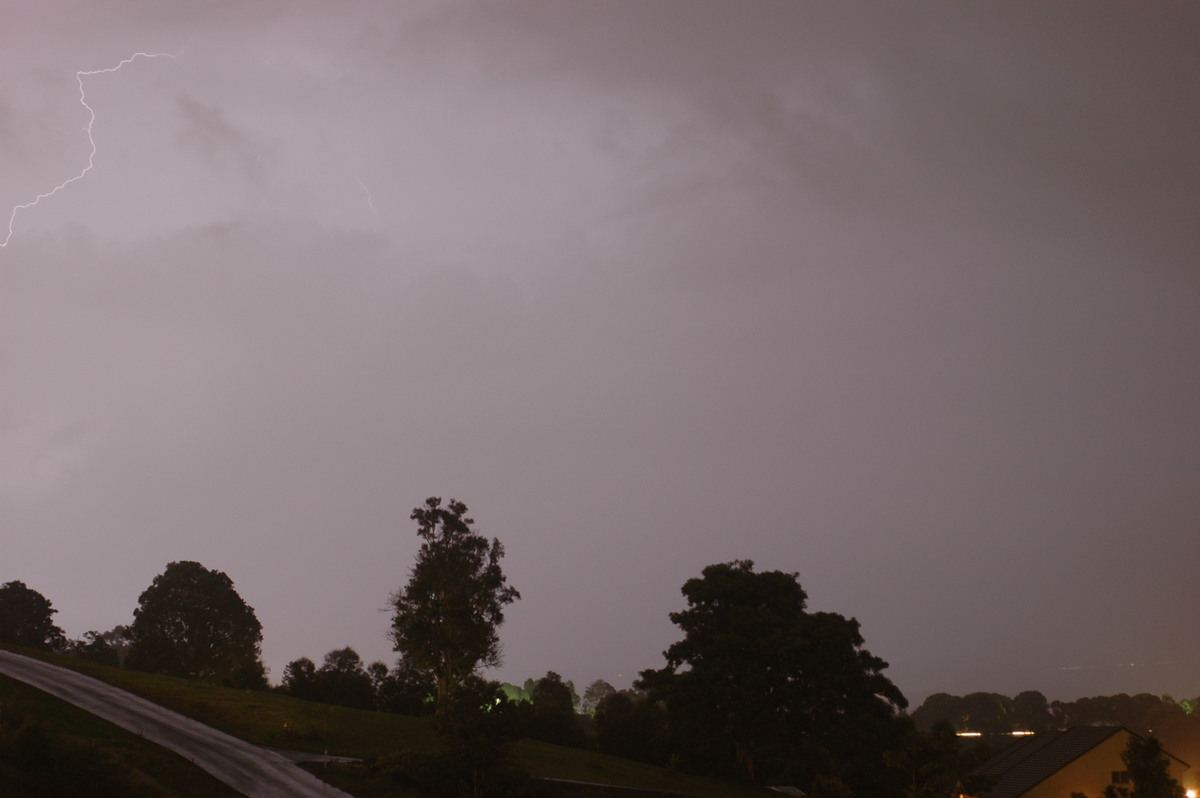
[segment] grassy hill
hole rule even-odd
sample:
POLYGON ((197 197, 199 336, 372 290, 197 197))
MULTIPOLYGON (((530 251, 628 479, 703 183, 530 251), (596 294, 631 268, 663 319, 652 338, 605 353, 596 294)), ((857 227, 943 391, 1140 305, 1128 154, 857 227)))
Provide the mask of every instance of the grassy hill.
POLYGON ((0 676, 0 794, 7 798, 119 798, 237 798, 241 795, 178 755, 21 682, 0 676))
MULTIPOLYGON (((112 668, 73 658, 13 649, 85 673, 253 743, 268 747, 360 758, 367 761, 397 750, 434 750, 438 741, 427 719, 352 709, 299 700, 269 692, 239 690, 112 668)), ((672 793, 683 796, 764 798, 765 791, 724 782, 690 776, 611 756, 523 739, 514 748, 517 761, 537 777, 593 782, 672 793)), ((187 792, 173 785, 210 778, 205 774, 190 775, 191 765, 151 744, 23 685, 7 679, 0 681, 0 702, 31 702, 65 733, 87 739, 90 745, 116 751, 136 766, 137 771, 162 783, 168 794, 218 796, 235 795, 226 788, 187 792)), ((361 798, 417 795, 383 779, 363 765, 311 765, 314 774, 361 798)))

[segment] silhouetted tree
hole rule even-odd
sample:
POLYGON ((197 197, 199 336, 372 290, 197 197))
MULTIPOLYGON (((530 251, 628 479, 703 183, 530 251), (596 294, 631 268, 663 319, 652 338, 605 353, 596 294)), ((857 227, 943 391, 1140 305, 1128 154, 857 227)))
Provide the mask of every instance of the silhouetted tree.
POLYGON ((432 678, 427 672, 413 666, 408 660, 401 658, 393 668, 382 678, 377 678, 374 670, 371 677, 375 680, 377 706, 383 711, 414 716, 426 714, 433 710, 433 700, 436 688, 432 678))
POLYGON ((391 597, 394 614, 391 635, 395 648, 408 662, 432 674, 436 685, 439 714, 456 687, 464 683, 480 667, 501 664, 498 627, 503 621, 503 607, 520 597, 516 589, 508 585, 499 563, 505 550, 498 539, 489 540, 472 530, 473 519, 466 517, 467 506, 453 499, 443 508, 440 497, 429 497, 424 506, 415 508, 410 517, 418 522, 418 534, 423 541, 406 587, 391 597))
POLYGON ((585 688, 580 708, 582 713, 589 715, 594 715, 597 707, 600 702, 607 697, 617 692, 615 688, 605 680, 597 679, 585 688))
POLYGON ((452 689, 443 705, 443 711, 432 721, 444 746, 440 751, 401 751, 378 758, 378 768, 399 781, 418 785, 424 794, 481 798, 512 798, 546 794, 511 758, 511 745, 518 738, 520 726, 516 705, 504 699, 498 683, 486 681, 474 675, 469 675, 452 689))
POLYGON ((1147 731, 1144 722, 1147 712, 1161 704, 1161 697, 1146 693, 1136 695, 1120 694, 1109 696, 1084 697, 1071 702, 1053 701, 1051 707, 1056 726, 1063 728, 1070 726, 1107 724, 1124 726, 1132 730, 1142 732, 1147 731))
POLYGON ((948 723, 957 731, 974 731, 989 735, 998 735, 1020 730, 1040 732, 1055 726, 1055 720, 1045 696, 1036 691, 1026 691, 1011 699, 998 693, 978 692, 959 697, 943 693, 931 694, 911 715, 918 728, 927 730, 940 720, 948 723))
POLYGON ((506 682, 500 683, 500 688, 504 693, 506 700, 514 703, 529 702, 531 699, 532 684, 536 683, 532 680, 526 680, 530 688, 527 689, 512 683, 506 682))
POLYGON ((287 694, 295 698, 310 700, 320 700, 315 662, 306 657, 302 657, 288 663, 285 667, 280 689, 287 694))
POLYGON ((919 730, 929 730, 937 723, 944 722, 950 725, 954 730, 964 730, 961 724, 963 715, 961 704, 961 697, 945 693, 939 692, 930 695, 915 709, 911 713, 910 717, 919 730))
POLYGON ((316 673, 318 699, 326 703, 361 709, 374 709, 376 700, 375 691, 371 678, 363 666, 361 658, 353 648, 347 647, 328 652, 322 665, 316 673))
POLYGON ((667 713, 663 703, 649 701, 645 693, 634 690, 625 690, 607 695, 598 702, 595 711, 595 730, 597 747, 602 752, 655 765, 666 765, 670 754, 670 740, 667 713))
POLYGON ((583 734, 574 710, 574 694, 568 684, 563 682, 559 674, 551 671, 535 683, 532 691, 529 736, 547 742, 564 745, 580 746, 584 743, 583 734))
POLYGON ((1013 700, 999 693, 976 692, 964 696, 961 703, 965 730, 979 732, 988 735, 1006 734, 1014 730, 1015 720, 1013 700))
POLYGON ((121 664, 121 650, 110 643, 103 633, 95 631, 89 631, 84 633, 83 639, 71 641, 68 646, 67 653, 87 660, 118 668, 121 664))
POLYGON ((53 623, 53 615, 57 613, 50 602, 39 592, 27 587, 22 581, 11 581, 0 586, 0 643, 4 643, 38 649, 51 650, 63 648, 67 643, 62 629, 53 623))
POLYGON ((952 795, 978 795, 993 783, 993 778, 979 775, 976 770, 992 755, 987 746, 980 741, 968 746, 959 738, 951 724, 943 720, 936 721, 929 730, 921 730, 909 719, 899 746, 885 753, 884 762, 896 773, 898 790, 907 798, 945 798, 952 795))
POLYGON ((1122 757, 1133 785, 1129 798, 1183 798, 1184 790, 1178 782, 1169 775, 1169 759, 1157 738, 1153 736, 1145 738, 1132 734, 1122 757))
POLYGON ((852 772, 854 764, 880 758, 879 745, 895 730, 895 710, 906 705, 903 695, 882 673, 887 663, 865 651, 857 622, 832 613, 807 613, 805 593, 794 574, 775 571, 756 573, 751 561, 738 561, 705 567, 700 578, 689 579, 681 588, 689 607, 670 616, 685 636, 666 650, 667 668, 643 671, 638 686, 648 690, 652 699, 664 699, 684 752, 699 766, 719 769, 728 762, 740 777, 757 781, 760 751, 772 761, 777 772, 811 781, 819 775, 861 783, 869 774, 852 772))
MULTIPOLYGON (((293 697, 330 704, 361 709, 377 709, 378 697, 375 681, 371 672, 363 666, 361 658, 352 647, 330 650, 325 656, 323 664, 318 668, 311 659, 305 657, 289 662, 285 668, 280 690, 293 697)), ((378 666, 386 677, 387 669, 383 663, 374 663, 371 668, 378 666)))
POLYGON ((1141 727, 1134 730, 1146 735, 1153 734, 1161 743, 1164 749, 1185 762, 1200 762, 1200 717, 1194 712, 1189 714, 1181 702, 1176 702, 1167 697, 1156 707, 1150 708, 1143 717, 1141 727))
POLYGON ((206 568, 197 561, 171 562, 141 595, 129 630, 130 646, 127 664, 130 668, 240 687, 266 688, 265 670, 260 659, 262 628, 254 612, 237 593, 230 578, 222 572, 206 568))
POLYGON ((1023 728, 1011 730, 1022 730, 1040 733, 1048 730, 1052 727, 1053 719, 1048 701, 1042 693, 1037 691, 1025 691, 1016 695, 1012 701, 1012 706, 1014 725, 1023 728))
POLYGON ((387 664, 381 661, 375 661, 366 666, 366 672, 370 680, 375 700, 375 709, 382 709, 382 697, 387 687, 390 678, 390 674, 387 664))

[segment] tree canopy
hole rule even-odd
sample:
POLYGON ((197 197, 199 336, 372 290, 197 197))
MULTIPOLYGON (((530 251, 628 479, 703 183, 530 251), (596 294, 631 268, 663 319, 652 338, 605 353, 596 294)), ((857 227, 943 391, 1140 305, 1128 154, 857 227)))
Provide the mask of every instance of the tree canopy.
POLYGON ((53 623, 53 615, 57 612, 48 599, 39 592, 28 587, 22 581, 12 581, 0 585, 0 642, 38 649, 48 650, 62 648, 66 642, 63 630, 53 623))
POLYGON ((584 736, 574 709, 577 698, 571 682, 564 682, 559 674, 550 671, 535 683, 531 691, 529 737, 557 744, 578 746, 583 744, 584 736))
POLYGON ((265 670, 260 659, 262 628, 253 610, 237 593, 230 578, 223 572, 207 569, 197 561, 171 562, 141 595, 129 631, 130 643, 127 664, 131 668, 240 687, 266 687, 265 670))
POLYGON ((604 699, 618 691, 608 682, 602 679, 597 679, 586 687, 581 701, 580 710, 583 714, 594 715, 597 707, 604 699))
POLYGON ((832 759, 845 763, 894 722, 895 711, 907 706, 903 695, 882 673, 887 664, 864 649, 857 621, 832 613, 809 613, 797 574, 775 571, 755 572, 750 560, 711 565, 681 588, 689 607, 669 616, 685 635, 665 651, 666 668, 641 672, 640 686, 650 691, 651 700, 663 699, 683 736, 677 743, 691 759, 717 767, 731 755, 733 768, 743 779, 756 780, 760 755, 767 755, 774 762, 772 776, 783 775, 783 763, 807 763, 805 773, 786 772, 788 777, 840 774, 832 759))
POLYGON ((431 674, 435 681, 439 707, 481 667, 499 666, 502 657, 497 629, 503 621, 503 608, 520 597, 518 591, 509 585, 499 563, 505 551, 498 539, 489 540, 475 532, 465 504, 452 498, 444 508, 440 497, 432 497, 412 512, 422 543, 406 587, 390 597, 394 612, 391 634, 395 649, 412 665, 431 674))

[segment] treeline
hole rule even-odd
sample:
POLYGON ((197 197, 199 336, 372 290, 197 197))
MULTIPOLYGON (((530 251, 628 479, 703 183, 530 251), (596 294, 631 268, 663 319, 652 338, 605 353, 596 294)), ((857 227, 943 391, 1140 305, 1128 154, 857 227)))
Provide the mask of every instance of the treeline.
POLYGON ((237 688, 266 689, 268 684, 261 656, 262 628, 253 609, 240 597, 228 575, 191 561, 171 562, 139 596, 132 623, 103 632, 93 630, 72 641, 52 620, 57 611, 43 595, 17 580, 0 585, 0 642, 69 654, 109 665, 203 681, 237 688))
MULTIPOLYGON (((480 672, 501 663, 498 631, 507 605, 521 598, 502 571, 503 544, 476 533, 463 503, 432 497, 411 512, 421 544, 406 584, 390 596, 395 664, 365 663, 352 647, 330 650, 319 663, 305 656, 287 664, 278 690, 295 698, 378 711, 428 716, 443 745, 436 753, 394 752, 370 764, 383 774, 430 794, 490 796, 545 794, 513 763, 511 745, 522 737, 595 750, 656 765, 759 784, 790 785, 824 798, 876 795, 930 798, 971 790, 971 772, 990 752, 986 741, 964 744, 954 730, 998 733, 1104 722, 1155 734, 1174 754, 1200 762, 1184 739, 1200 739, 1191 703, 1140 695, 1051 703, 1032 690, 1010 698, 985 692, 959 697, 936 693, 908 716, 906 699, 886 675, 887 663, 867 650, 857 620, 829 612, 811 612, 797 573, 758 570, 748 559, 710 565, 681 586, 685 608, 669 615, 680 637, 663 652, 665 663, 641 671, 632 689, 622 691, 600 680, 579 693, 554 671, 520 686, 487 681, 480 672)), ((0 586, 0 642, 58 650, 114 665, 243 688, 268 688, 260 653, 262 627, 227 575, 194 562, 172 562, 140 596, 130 624, 69 641, 53 621, 54 610, 47 599, 18 581, 0 586)))
MULTIPOLYGON (((661 708, 648 701, 644 691, 618 690, 604 680, 595 680, 580 697, 573 683, 551 670, 539 679, 528 678, 521 686, 510 683, 493 683, 503 697, 513 735, 555 744, 587 749, 658 764, 666 763, 665 739, 666 717, 661 708)), ((434 715, 436 708, 435 685, 430 677, 401 658, 391 670, 382 661, 365 664, 352 647, 329 651, 320 666, 305 656, 287 664, 281 684, 274 689, 291 697, 347 707, 416 716, 434 715)))
POLYGON ((1139 694, 1085 697, 1071 701, 1049 700, 1039 691, 1025 691, 1011 698, 998 693, 978 692, 962 696, 938 693, 929 696, 911 715, 918 728, 929 729, 939 722, 945 723, 958 732, 974 732, 993 737, 1020 731, 1040 732, 1074 726, 1114 725, 1124 727, 1143 736, 1153 736, 1161 741, 1165 749, 1187 762, 1200 762, 1200 697, 1178 700, 1168 695, 1139 694))
MULTIPOLYGON (((513 763, 510 744, 523 737, 595 750, 656 765, 756 783, 793 784, 828 797, 877 794, 944 795, 976 764, 951 735, 918 730, 904 713, 905 698, 884 674, 887 664, 867 651, 856 620, 833 613, 809 611, 796 573, 757 571, 749 560, 711 565, 681 588, 688 608, 670 615, 682 638, 666 650, 664 666, 643 670, 633 689, 619 690, 600 680, 579 693, 553 671, 520 687, 481 679, 479 669, 499 664, 498 632, 505 605, 519 598, 499 568, 503 546, 474 532, 464 504, 433 498, 413 512, 423 542, 408 584, 392 596, 395 664, 365 663, 352 648, 333 649, 318 663, 306 656, 288 663, 278 690, 297 698, 378 711, 428 716, 444 747, 431 755, 400 751, 372 763, 382 774, 431 794, 533 795, 546 793, 513 763)), ((225 574, 188 561, 171 563, 139 597, 132 623, 70 641, 53 622, 54 609, 45 597, 17 581, 0 586, 0 642, 64 652, 112 665, 243 688, 268 689, 260 654, 262 627, 225 574)))
POLYGON ((432 709, 433 683, 428 674, 415 669, 402 659, 390 670, 385 663, 378 661, 366 665, 352 647, 328 651, 320 668, 306 656, 288 663, 278 690, 295 698, 361 709, 382 711, 410 715, 428 714, 432 709))

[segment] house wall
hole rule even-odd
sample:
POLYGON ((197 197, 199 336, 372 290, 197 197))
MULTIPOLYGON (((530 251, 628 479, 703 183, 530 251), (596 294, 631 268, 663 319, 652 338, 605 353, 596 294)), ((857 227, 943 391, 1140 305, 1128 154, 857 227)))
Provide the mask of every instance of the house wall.
MULTIPOLYGON (((1082 793, 1091 798, 1101 798, 1106 788, 1112 783, 1113 772, 1127 770, 1120 756, 1127 747, 1130 736, 1129 732, 1123 731, 1106 740, 1046 780, 1026 792, 1021 798, 1070 798, 1072 793, 1082 793)), ((1170 775, 1182 784, 1188 784, 1184 776, 1186 769, 1177 759, 1170 758, 1170 775)), ((1115 787, 1128 789, 1132 787, 1132 783, 1115 784, 1115 787)))

